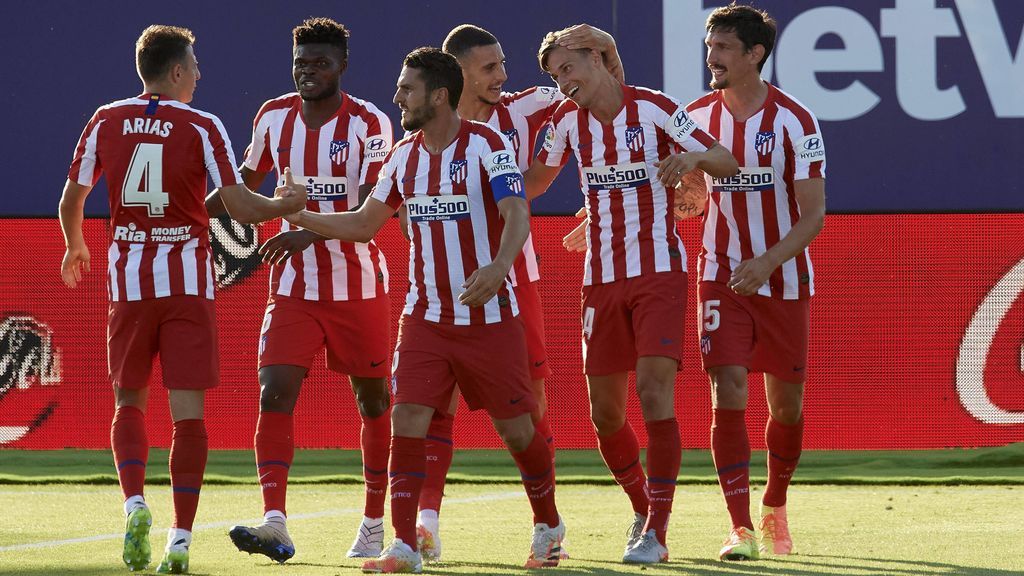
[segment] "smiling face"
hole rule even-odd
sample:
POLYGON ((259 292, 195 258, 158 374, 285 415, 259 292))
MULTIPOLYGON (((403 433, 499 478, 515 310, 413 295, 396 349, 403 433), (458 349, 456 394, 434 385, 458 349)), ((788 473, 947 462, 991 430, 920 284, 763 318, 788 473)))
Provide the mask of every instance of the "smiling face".
POLYGON ((593 100, 596 92, 599 88, 599 59, 594 52, 587 50, 570 50, 560 46, 551 51, 547 56, 546 63, 548 73, 558 86, 560 91, 582 108, 586 108, 593 100))
POLYGON ((758 44, 747 50, 744 44, 734 31, 720 31, 714 29, 707 34, 705 41, 707 48, 707 65, 712 75, 710 87, 715 90, 724 89, 759 78, 758 63, 764 55, 764 47, 758 44))
POLYGON ((315 101, 329 98, 339 92, 341 75, 346 67, 340 50, 329 44, 308 43, 297 45, 293 50, 293 77, 297 91, 302 99, 308 101, 315 101))
POLYGON ((502 87, 507 79, 504 63, 505 57, 499 43, 485 46, 477 46, 470 49, 458 59, 462 69, 464 81, 463 98, 473 98, 492 106, 497 105, 500 101, 502 87))
POLYGON ((404 130, 412 132, 421 128, 436 116, 436 111, 429 101, 429 95, 424 81, 419 70, 407 67, 403 67, 397 82, 397 89, 393 100, 401 111, 401 125, 404 130))

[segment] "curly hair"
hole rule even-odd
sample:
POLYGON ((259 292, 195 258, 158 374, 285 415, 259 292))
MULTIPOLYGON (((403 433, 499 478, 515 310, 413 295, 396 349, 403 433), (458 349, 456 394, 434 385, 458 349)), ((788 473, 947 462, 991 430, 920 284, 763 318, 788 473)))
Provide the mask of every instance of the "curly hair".
POLYGON ((440 88, 446 88, 448 92, 448 101, 453 110, 457 108, 463 88, 463 77, 461 68, 455 57, 435 47, 420 47, 408 54, 402 63, 405 67, 419 70, 424 80, 428 93, 440 88))
POLYGON ((348 54, 348 39, 350 35, 349 31, 344 25, 325 17, 307 18, 293 29, 294 46, 305 44, 329 44, 339 49, 343 56, 343 60, 347 62, 348 54))
POLYGON ((136 43, 136 64, 138 73, 143 81, 156 81, 168 72, 174 64, 183 60, 186 55, 187 48, 195 43, 195 37, 192 31, 186 28, 166 25, 151 25, 142 32, 136 43))

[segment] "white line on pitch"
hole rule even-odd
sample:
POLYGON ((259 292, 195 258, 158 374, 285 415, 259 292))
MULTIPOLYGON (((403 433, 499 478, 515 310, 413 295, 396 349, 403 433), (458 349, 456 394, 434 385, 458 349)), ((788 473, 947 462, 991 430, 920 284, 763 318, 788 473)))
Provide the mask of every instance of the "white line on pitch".
MULTIPOLYGON (((68 539, 4 546, 0 546, 0 552, 59 547, 60 546, 110 540, 119 540, 124 538, 124 533, 118 533, 68 539)), ((445 505, 461 504, 488 501, 496 501, 523 497, 523 491, 516 491, 512 492, 500 492, 470 497, 445 499, 445 505)), ((352 508, 338 509, 292 515, 287 518, 291 521, 312 519, 361 513, 362 508, 352 508)), ((195 526, 193 531, 227 528, 239 524, 246 525, 256 524, 263 519, 249 519, 240 521, 226 521, 202 524, 195 526)))

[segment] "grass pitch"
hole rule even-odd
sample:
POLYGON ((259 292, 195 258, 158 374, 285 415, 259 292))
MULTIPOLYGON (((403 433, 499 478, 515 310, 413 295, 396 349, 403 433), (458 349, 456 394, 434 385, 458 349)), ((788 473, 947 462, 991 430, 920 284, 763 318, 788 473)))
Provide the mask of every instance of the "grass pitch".
MULTIPOLYGON (((727 529, 727 515, 717 486, 680 485, 670 531, 671 563, 651 568, 623 566, 619 561, 631 513, 626 498, 616 486, 563 485, 558 488, 559 507, 568 528, 567 548, 573 557, 545 574, 683 574, 706 575, 731 574, 955 575, 1020 575, 1024 570, 1024 524, 1018 515, 1024 504, 1024 488, 1017 486, 793 486, 790 495, 790 520, 798 555, 747 563, 720 563, 715 556, 727 529)), ((298 549, 295 557, 284 565, 236 552, 225 533, 234 523, 255 522, 261 511, 257 486, 204 486, 191 555, 192 573, 205 575, 288 576, 356 574, 361 562, 343 557, 361 515, 362 489, 353 485, 298 484, 289 488, 289 529, 298 549)), ((120 558, 123 519, 117 486, 51 485, 0 486, 0 575, 127 575, 120 558)), ((522 574, 530 535, 529 507, 520 487, 510 484, 456 484, 450 486, 442 513, 443 563, 425 566, 425 572, 437 574, 522 574)), ((146 495, 154 512, 154 569, 170 522, 170 492, 166 486, 153 486, 146 495)))

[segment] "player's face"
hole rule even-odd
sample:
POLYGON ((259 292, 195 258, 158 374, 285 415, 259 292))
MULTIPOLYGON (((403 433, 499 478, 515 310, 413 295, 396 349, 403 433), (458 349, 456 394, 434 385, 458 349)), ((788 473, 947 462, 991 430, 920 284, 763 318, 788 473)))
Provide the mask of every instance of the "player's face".
POLYGON ((175 80, 179 88, 179 93, 176 99, 183 103, 187 103, 192 102, 197 83, 201 76, 198 66, 198 62, 195 56, 194 51, 192 46, 187 46, 185 57, 179 68, 175 69, 175 80))
POLYGON ((500 100, 502 86, 507 79, 504 63, 505 59, 500 43, 488 46, 478 46, 471 49, 459 59, 463 72, 464 80, 463 97, 476 98, 489 105, 497 105, 500 100))
POLYGON ((429 94, 419 71, 404 66, 397 82, 397 89, 393 101, 401 109, 401 125, 404 130, 412 132, 421 128, 436 116, 436 112, 429 102, 429 94))
POLYGON ((344 68, 341 53, 339 49, 329 44, 302 44, 295 47, 293 54, 293 77, 297 91, 302 99, 308 101, 316 101, 332 97, 340 91, 340 78, 344 68))
POLYGON ((710 86, 713 90, 725 89, 745 79, 752 74, 759 77, 757 64, 760 57, 752 50, 747 50, 742 42, 734 31, 717 31, 713 30, 707 34, 705 41, 707 48, 707 65, 712 75, 710 86))
POLYGON ((556 83, 563 94, 574 101, 579 106, 585 108, 593 98, 593 92, 598 88, 595 73, 590 51, 570 50, 560 46, 549 53, 547 61, 547 69, 550 76, 556 83))

